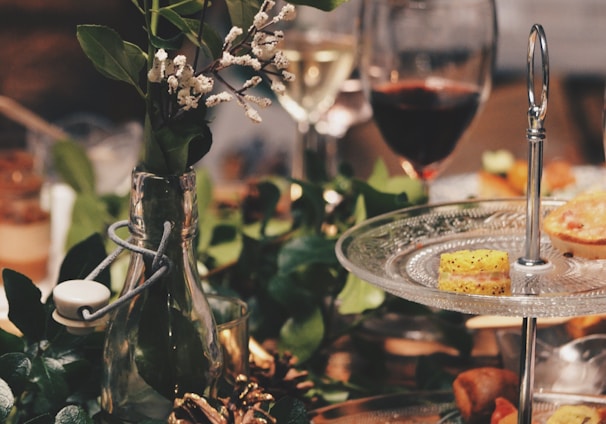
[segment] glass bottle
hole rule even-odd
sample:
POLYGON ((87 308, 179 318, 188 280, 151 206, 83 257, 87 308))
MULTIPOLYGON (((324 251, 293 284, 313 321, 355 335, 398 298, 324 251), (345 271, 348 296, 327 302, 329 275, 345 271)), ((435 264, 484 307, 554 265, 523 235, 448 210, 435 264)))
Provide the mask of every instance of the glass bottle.
MULTIPOLYGON (((129 227, 132 244, 156 251, 162 238, 164 222, 169 220, 173 227, 167 242, 165 253, 172 262, 172 269, 159 280, 113 313, 107 328, 104 355, 105 374, 103 379, 101 405, 108 422, 136 422, 146 419, 166 419, 172 409, 174 399, 188 392, 212 396, 222 368, 222 352, 212 312, 202 288, 194 253, 194 240, 197 233, 198 216, 196 193, 196 176, 193 170, 179 176, 159 176, 135 168, 132 175, 129 227)), ((132 251, 123 293, 140 285, 152 274, 152 258, 132 251)))

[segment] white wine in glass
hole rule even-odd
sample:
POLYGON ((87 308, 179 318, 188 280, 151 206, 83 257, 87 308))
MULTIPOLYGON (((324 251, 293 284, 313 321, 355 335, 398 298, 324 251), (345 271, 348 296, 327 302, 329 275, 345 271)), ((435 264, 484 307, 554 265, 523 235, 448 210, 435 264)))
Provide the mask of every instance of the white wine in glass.
POLYGON ((308 177, 304 158, 307 149, 320 154, 323 148, 322 139, 316 131, 315 125, 322 116, 333 104, 343 82, 351 75, 356 57, 356 22, 358 18, 358 1, 352 0, 328 12, 305 6, 297 6, 297 16, 295 20, 287 23, 283 28, 284 38, 281 48, 289 62, 287 70, 295 75, 295 81, 286 83, 286 94, 278 96, 279 102, 297 123, 298 140, 293 156, 293 164, 292 175, 296 178, 308 177))

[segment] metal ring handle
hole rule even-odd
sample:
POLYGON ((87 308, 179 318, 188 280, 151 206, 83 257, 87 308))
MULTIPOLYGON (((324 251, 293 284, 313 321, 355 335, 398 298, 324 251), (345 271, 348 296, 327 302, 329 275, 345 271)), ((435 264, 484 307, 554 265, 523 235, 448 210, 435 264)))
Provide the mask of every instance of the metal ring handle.
POLYGON ((172 263, 168 257, 164 254, 168 237, 172 229, 172 224, 168 221, 164 223, 162 238, 157 251, 155 251, 134 245, 130 243, 131 239, 123 240, 115 233, 117 229, 128 225, 128 220, 114 222, 108 229, 108 235, 110 239, 116 243, 119 247, 113 252, 92 271, 85 279, 90 280, 94 278, 104 269, 111 264, 124 249, 136 252, 153 258, 152 269, 152 275, 139 286, 130 290, 111 303, 93 313, 88 308, 81 308, 80 314, 83 321, 89 322, 96 321, 114 309, 121 306, 156 282, 164 275, 171 271, 172 267, 172 263))
POLYGON ((529 39, 527 59, 527 73, 528 77, 527 81, 529 108, 528 112, 530 129, 537 129, 542 128, 546 114, 549 88, 549 59, 546 36, 543 27, 539 24, 534 24, 531 29, 529 39), (537 106, 535 98, 534 65, 535 47, 537 36, 539 40, 542 65, 542 79, 541 104, 537 106))

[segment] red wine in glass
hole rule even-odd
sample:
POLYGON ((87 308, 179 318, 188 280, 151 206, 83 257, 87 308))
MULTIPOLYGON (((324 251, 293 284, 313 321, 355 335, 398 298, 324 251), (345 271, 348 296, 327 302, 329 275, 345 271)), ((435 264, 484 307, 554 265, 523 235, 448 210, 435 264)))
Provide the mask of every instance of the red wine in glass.
POLYGON ((394 152, 410 162, 419 176, 425 180, 431 179, 438 170, 437 166, 452 153, 459 140, 475 116, 481 101, 480 88, 469 84, 437 78, 424 80, 404 80, 393 83, 387 83, 373 87, 370 93, 370 100, 374 114, 374 119, 384 139, 394 152))

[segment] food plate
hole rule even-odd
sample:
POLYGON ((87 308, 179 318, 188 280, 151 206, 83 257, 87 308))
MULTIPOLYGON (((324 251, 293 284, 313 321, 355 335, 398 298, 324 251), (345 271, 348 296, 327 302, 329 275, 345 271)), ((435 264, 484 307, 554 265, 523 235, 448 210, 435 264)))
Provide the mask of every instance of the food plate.
MULTIPOLYGON (((455 406, 452 392, 434 392, 432 393, 408 393, 387 395, 348 401, 343 403, 319 409, 311 412, 310 416, 312 424, 347 424, 351 423, 362 424, 464 424, 455 406)), ((606 407, 606 397, 602 396, 584 395, 548 392, 534 393, 533 418, 533 424, 544 424, 557 408, 562 405, 581 404, 597 407, 606 407)))
MULTIPOLYGON (((437 203, 455 201, 478 197, 479 189, 478 173, 465 173, 436 179, 430 186, 430 199, 432 203, 437 203)), ((563 189, 559 189, 550 195, 553 197, 568 199, 583 191, 601 189, 606 189, 606 167, 585 165, 587 166, 574 166, 573 173, 575 177, 576 183, 563 189)))
MULTIPOLYGON (((481 314, 526 317, 561 317, 596 314, 606 311, 606 260, 587 260, 575 257, 568 257, 555 249, 546 237, 541 237, 540 256, 548 262, 546 267, 531 267, 517 266, 517 259, 522 257, 525 247, 526 223, 526 198, 496 200, 474 200, 417 206, 386 214, 366 221, 350 229, 341 236, 336 247, 337 257, 344 267, 362 279, 378 286, 395 295, 424 305, 476 315, 481 314), (437 288, 439 258, 442 252, 486 248, 508 251, 511 263, 512 296, 473 295, 442 291, 437 288)), ((542 199, 540 208, 543 215, 563 204, 564 200, 542 199)))

